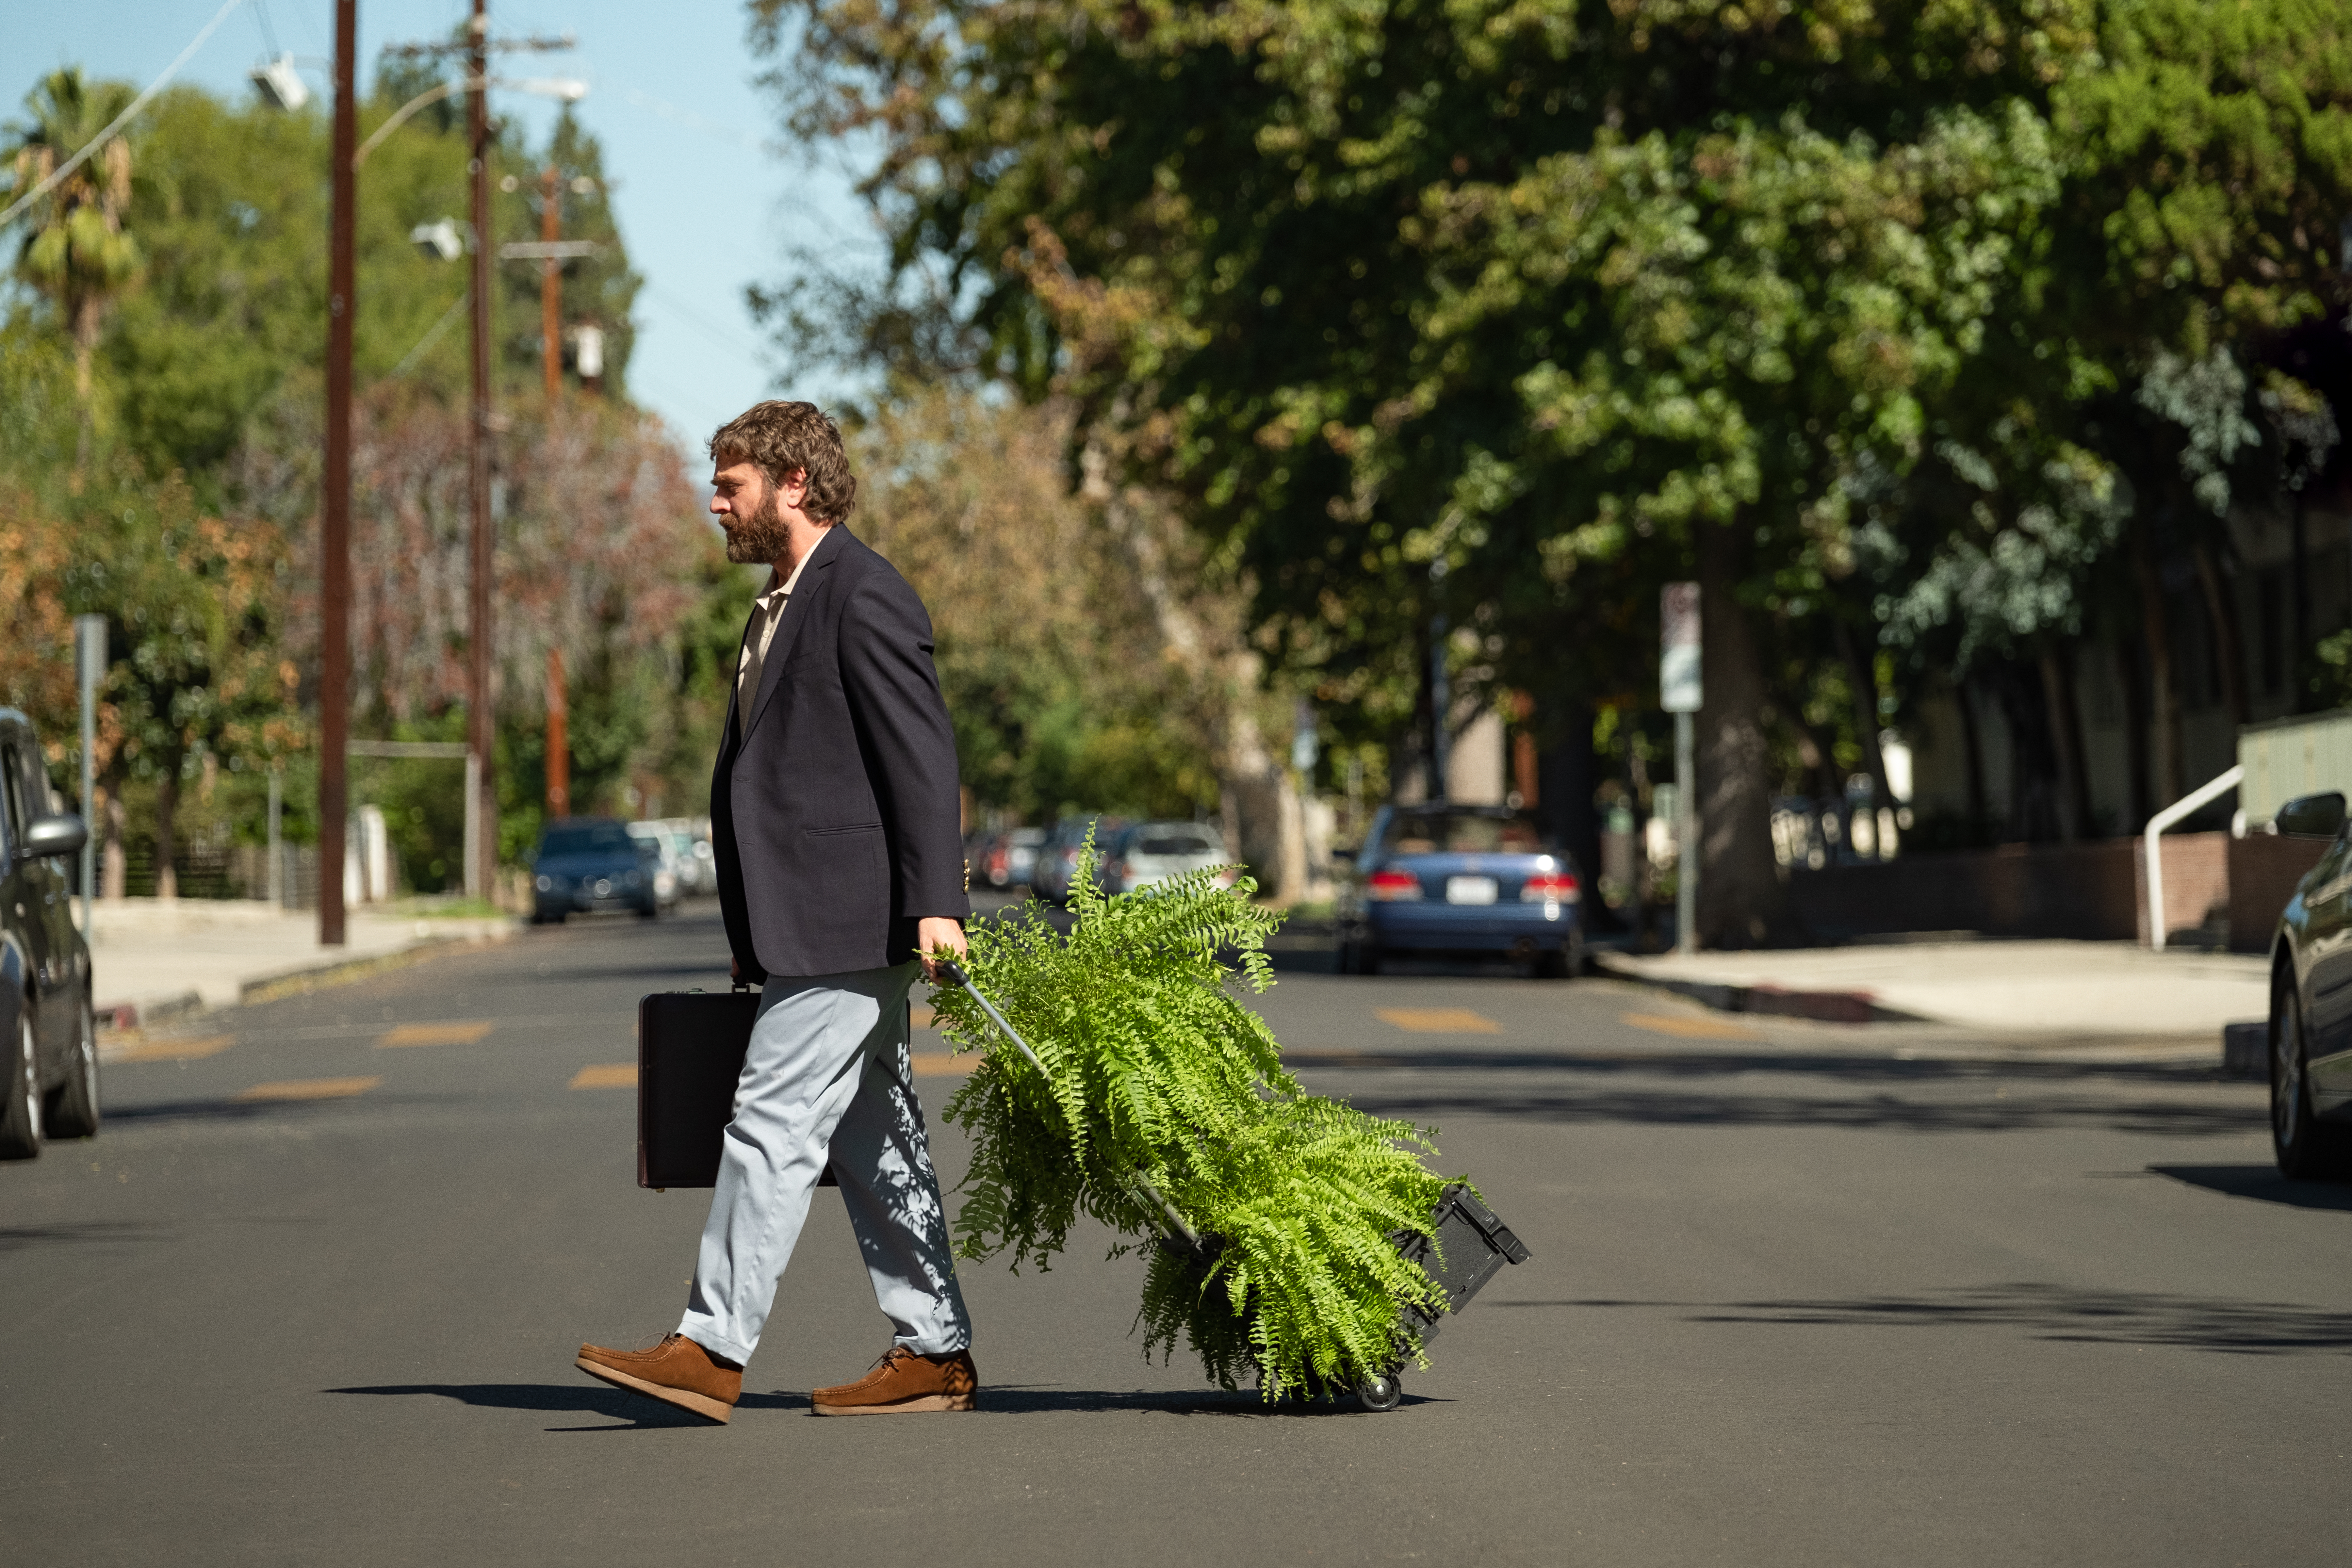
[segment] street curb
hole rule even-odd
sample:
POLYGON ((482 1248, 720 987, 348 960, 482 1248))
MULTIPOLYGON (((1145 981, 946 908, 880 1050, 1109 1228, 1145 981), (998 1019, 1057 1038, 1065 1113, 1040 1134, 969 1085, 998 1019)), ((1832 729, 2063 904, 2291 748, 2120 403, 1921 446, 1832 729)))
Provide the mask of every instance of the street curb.
POLYGON ((123 1032, 135 1031, 148 1025, 202 1011, 205 1006, 200 993, 193 989, 173 995, 149 1000, 129 1000, 93 1008, 98 1028, 103 1031, 123 1032))
POLYGON ((499 931, 428 938, 393 952, 299 965, 247 981, 241 984, 238 1005, 256 1004, 317 988, 344 984, 445 953, 455 949, 491 944, 509 940, 517 933, 512 926, 499 931))
POLYGON ((2224 1077, 2263 1079, 2269 1079, 2269 1025, 2267 1020, 2226 1023, 2222 1029, 2221 1070, 2224 1077))
MULTIPOLYGON (((514 924, 496 931, 430 937, 393 952, 307 963, 241 982, 236 1005, 257 1004, 315 989, 349 983, 463 948, 492 944, 512 939, 520 927, 514 924)), ((100 1031, 116 1034, 133 1033, 165 1020, 192 1016, 209 1010, 199 992, 193 990, 162 1001, 117 1003, 96 1010, 100 1031)))
POLYGON ((1590 952, 1587 963, 1599 973, 1685 997, 1718 1011, 1795 1017, 1831 1023, 1932 1023, 1937 1020, 1881 1005, 1871 991, 1793 990, 1771 985, 1740 985, 1662 977, 1623 963, 1615 953, 1590 952))

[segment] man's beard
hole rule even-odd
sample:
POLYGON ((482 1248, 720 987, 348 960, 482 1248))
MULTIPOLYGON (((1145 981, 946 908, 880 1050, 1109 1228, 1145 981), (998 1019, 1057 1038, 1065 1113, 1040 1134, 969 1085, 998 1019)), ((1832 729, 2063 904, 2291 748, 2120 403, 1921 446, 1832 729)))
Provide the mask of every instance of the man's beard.
POLYGON ((769 488, 757 512, 727 531, 726 551, 729 561, 740 564, 772 563, 787 553, 788 529, 782 517, 777 491, 769 488))

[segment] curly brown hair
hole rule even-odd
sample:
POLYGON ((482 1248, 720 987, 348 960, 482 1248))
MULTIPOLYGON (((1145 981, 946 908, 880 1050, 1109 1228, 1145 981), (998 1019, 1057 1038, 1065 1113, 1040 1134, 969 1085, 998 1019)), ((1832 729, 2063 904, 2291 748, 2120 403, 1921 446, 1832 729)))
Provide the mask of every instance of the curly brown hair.
POLYGON ((813 403, 772 400, 758 404, 719 429, 709 439, 708 450, 714 462, 751 461, 774 487, 782 487, 797 470, 806 474, 807 491, 802 508, 812 518, 830 524, 844 521, 854 510, 856 481, 850 469, 838 426, 813 403))

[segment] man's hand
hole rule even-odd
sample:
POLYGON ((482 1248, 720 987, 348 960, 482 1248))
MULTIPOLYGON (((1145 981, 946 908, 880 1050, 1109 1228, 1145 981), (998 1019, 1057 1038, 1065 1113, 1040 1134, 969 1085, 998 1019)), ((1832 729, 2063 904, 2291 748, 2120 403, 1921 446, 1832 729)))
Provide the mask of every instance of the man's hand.
POLYGON ((966 955, 970 946, 960 921, 944 917, 924 917, 918 921, 917 945, 925 980, 937 983, 936 955, 943 949, 949 956, 960 959, 966 955))

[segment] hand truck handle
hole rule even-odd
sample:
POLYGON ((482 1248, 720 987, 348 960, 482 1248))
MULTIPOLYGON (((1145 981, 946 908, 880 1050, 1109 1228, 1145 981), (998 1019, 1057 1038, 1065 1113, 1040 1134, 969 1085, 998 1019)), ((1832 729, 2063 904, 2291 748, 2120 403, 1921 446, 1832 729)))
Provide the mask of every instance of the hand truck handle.
MULTIPOLYGON (((1051 1086, 1054 1079, 1040 1058, 992 1003, 972 984, 966 972, 953 960, 943 959, 934 962, 934 971, 940 982, 967 991, 994 1023, 1051 1086)), ((1133 1178, 1136 1186, 1160 1212, 1162 1215, 1187 1242, 1197 1247, 1201 1239, 1149 1179, 1139 1174, 1133 1178)))

